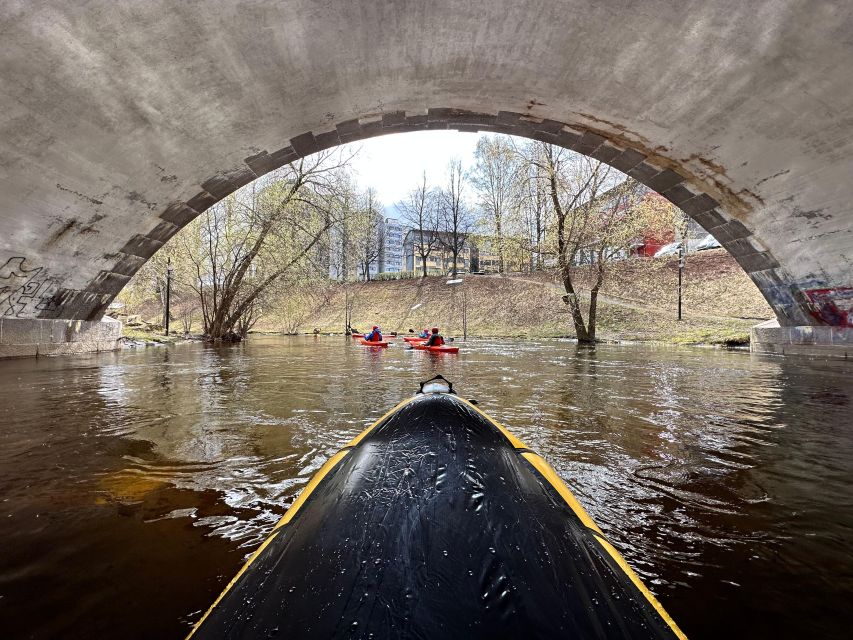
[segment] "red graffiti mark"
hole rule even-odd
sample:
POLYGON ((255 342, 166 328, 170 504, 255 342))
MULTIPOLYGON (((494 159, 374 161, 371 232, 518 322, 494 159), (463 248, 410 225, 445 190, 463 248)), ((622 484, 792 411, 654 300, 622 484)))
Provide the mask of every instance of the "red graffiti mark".
POLYGON ((840 287, 836 288, 823 288, 811 289, 804 292, 812 304, 813 309, 809 312, 814 318, 826 325, 842 327, 853 327, 853 287, 840 287))

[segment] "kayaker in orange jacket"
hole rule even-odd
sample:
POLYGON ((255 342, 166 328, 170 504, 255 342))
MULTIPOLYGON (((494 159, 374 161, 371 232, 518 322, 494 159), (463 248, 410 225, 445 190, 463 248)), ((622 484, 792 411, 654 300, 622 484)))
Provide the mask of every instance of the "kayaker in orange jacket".
POLYGON ((441 346, 445 344, 443 337, 439 333, 439 329, 436 327, 432 327, 432 334, 424 345, 429 346, 441 346))

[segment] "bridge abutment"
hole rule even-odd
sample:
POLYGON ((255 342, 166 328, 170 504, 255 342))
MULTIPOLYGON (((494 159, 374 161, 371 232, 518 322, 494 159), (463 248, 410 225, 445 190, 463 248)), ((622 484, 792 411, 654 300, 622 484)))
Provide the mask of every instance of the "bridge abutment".
POLYGON ((853 327, 813 326, 780 326, 777 320, 770 320, 752 327, 750 339, 750 350, 755 353, 786 355, 801 355, 815 357, 842 358, 853 357, 853 327))
POLYGON ((106 317, 100 321, 9 318, 0 318, 0 358, 28 357, 46 355, 64 355, 116 350, 119 346, 118 340, 121 336, 122 325, 119 321, 106 317))

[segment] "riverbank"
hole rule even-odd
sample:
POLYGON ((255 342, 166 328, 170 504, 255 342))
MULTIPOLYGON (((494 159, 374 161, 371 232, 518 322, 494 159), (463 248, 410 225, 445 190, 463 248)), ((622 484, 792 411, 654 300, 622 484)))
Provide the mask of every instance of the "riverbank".
MULTIPOLYGON (((446 335, 463 334, 463 300, 469 337, 575 337, 570 316, 561 296, 565 293, 554 272, 505 276, 467 276, 462 286, 447 286, 445 277, 333 285, 321 295, 302 295, 300 305, 291 298, 281 314, 268 312, 254 329, 274 333, 340 333, 345 329, 345 305, 350 304, 352 326, 362 330, 378 323, 384 330, 402 332, 438 324, 446 335)), ((644 341, 684 344, 748 344, 750 327, 772 316, 771 310, 753 283, 726 251, 716 249, 689 257, 684 274, 683 291, 683 321, 677 321, 677 265, 675 260, 635 260, 616 265, 601 290, 598 306, 598 338, 607 341, 644 341)), ((589 283, 581 278, 580 284, 586 312, 589 283)))
MULTIPOLYGON (((253 332, 282 334, 343 333, 346 325, 346 306, 350 308, 352 326, 364 330, 378 323, 387 332, 407 333, 411 329, 439 326, 445 335, 463 335, 463 309, 469 337, 517 337, 526 338, 575 337, 568 309, 562 298, 564 290, 555 271, 504 275, 466 276, 461 286, 447 286, 445 277, 339 284, 287 292, 287 297, 268 304, 253 332)), ((673 259, 630 260, 613 266, 599 295, 597 336, 602 341, 738 345, 748 344, 750 328, 774 315, 757 288, 725 250, 712 250, 689 256, 684 272, 682 297, 683 321, 677 321, 677 261, 673 259)), ((151 302, 128 311, 150 319, 125 328, 124 336, 135 345, 145 341, 161 343, 183 339, 163 336, 158 322, 163 313, 158 303, 151 302)), ((586 315, 590 282, 579 276, 578 285, 586 315)), ((191 326, 201 329, 201 318, 195 318, 191 326)))

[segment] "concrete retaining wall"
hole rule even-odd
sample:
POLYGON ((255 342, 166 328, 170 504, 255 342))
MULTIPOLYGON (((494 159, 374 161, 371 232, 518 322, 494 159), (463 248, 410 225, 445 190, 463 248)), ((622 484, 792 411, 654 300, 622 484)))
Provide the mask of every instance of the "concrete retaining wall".
POLYGON ((785 355, 804 355, 813 357, 840 358, 853 357, 853 328, 822 326, 790 326, 780 327, 777 320, 771 320, 752 327, 750 346, 752 352, 785 355))
POLYGON ((114 350, 118 348, 118 340, 121 335, 122 325, 119 321, 106 317, 101 321, 58 320, 38 319, 0 318, 0 358, 25 357, 44 355, 61 355, 114 350))

